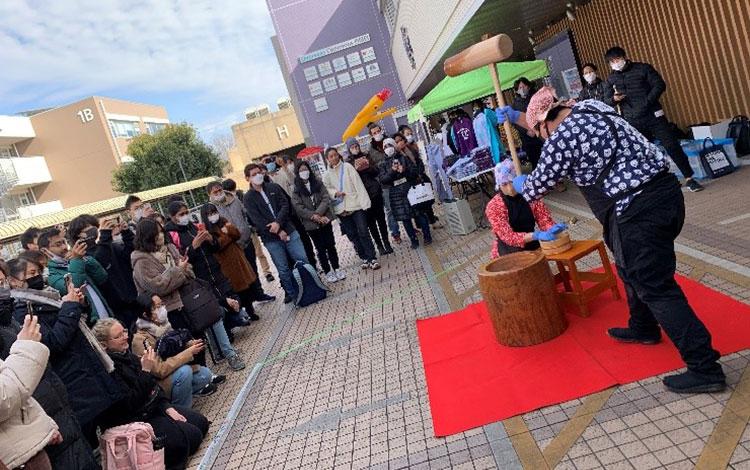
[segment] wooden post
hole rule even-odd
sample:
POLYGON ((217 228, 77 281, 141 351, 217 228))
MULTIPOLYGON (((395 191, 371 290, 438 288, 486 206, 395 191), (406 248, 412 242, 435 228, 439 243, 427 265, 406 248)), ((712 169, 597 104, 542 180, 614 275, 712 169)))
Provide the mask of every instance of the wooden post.
MULTIPOLYGON (((504 127, 507 139, 515 169, 517 175, 521 175, 521 167, 512 133, 512 124, 506 119, 503 125, 504 127)), ((495 90, 498 107, 502 107, 505 106, 505 101, 503 95, 502 96, 501 84, 496 67, 497 63, 493 63, 488 65, 488 66, 495 90)))

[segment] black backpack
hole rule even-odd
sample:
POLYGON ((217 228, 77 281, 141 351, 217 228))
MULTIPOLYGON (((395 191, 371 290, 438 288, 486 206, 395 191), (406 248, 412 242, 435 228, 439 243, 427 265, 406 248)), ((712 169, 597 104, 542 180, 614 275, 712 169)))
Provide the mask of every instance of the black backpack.
POLYGON ((298 294, 294 304, 298 307, 304 307, 325 299, 329 290, 327 286, 322 282, 314 267, 309 264, 297 261, 293 269, 292 273, 298 289, 298 294))
POLYGON ((728 127, 726 137, 731 138, 735 140, 735 147, 737 152, 737 156, 742 156, 750 154, 750 121, 747 116, 739 115, 733 118, 728 127))
POLYGON ((188 342, 193 339, 190 332, 185 329, 177 329, 167 332, 158 339, 155 346, 157 354, 164 360, 177 355, 186 349, 188 342))

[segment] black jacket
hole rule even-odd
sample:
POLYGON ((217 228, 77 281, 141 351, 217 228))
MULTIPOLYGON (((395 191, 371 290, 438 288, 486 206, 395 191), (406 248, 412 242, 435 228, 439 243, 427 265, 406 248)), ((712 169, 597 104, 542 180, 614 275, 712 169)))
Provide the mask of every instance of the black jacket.
POLYGON ((584 82, 584 87, 578 98, 579 101, 587 100, 588 99, 593 99, 601 101, 605 101, 608 96, 608 83, 604 81, 597 77, 593 83, 584 82))
POLYGON ((277 222, 286 233, 290 236, 295 230, 294 226, 291 222, 291 213, 292 209, 288 197, 282 188, 277 184, 270 182, 264 182, 263 189, 273 209, 272 213, 263 197, 260 193, 252 188, 245 193, 243 202, 249 218, 252 224, 256 229, 264 242, 269 241, 280 241, 279 235, 271 233, 267 226, 273 222, 277 222))
POLYGON ((134 249, 134 232, 127 230, 121 232, 123 243, 119 244, 113 243, 111 230, 99 230, 99 240, 92 253, 96 259, 108 273, 108 280, 101 287, 101 291, 113 312, 114 316, 128 326, 137 319, 139 308, 136 302, 137 292, 133 279, 133 273, 131 263, 131 254, 134 249))
POLYGON ((655 117, 654 113, 662 109, 659 100, 666 89, 666 84, 658 72, 650 64, 628 61, 626 65, 622 71, 612 71, 607 80, 608 88, 605 103, 616 108, 617 104, 613 100, 614 89, 626 95, 625 99, 619 103, 622 115, 627 121, 636 127, 646 126, 651 119, 655 117))
MULTIPOLYGON (((50 366, 65 385, 72 409, 82 427, 88 426, 105 410, 122 396, 120 388, 104 367, 98 355, 81 332, 78 324, 81 313, 80 304, 72 302, 64 302, 59 310, 53 306, 40 303, 32 303, 33 311, 37 316, 41 329, 42 341, 50 350, 50 366)), ((20 301, 15 304, 14 318, 21 324, 27 312, 26 303, 20 301)))
POLYGON ((375 163, 372 158, 371 159, 367 153, 362 155, 358 155, 357 158, 367 158, 369 165, 367 168, 361 170, 357 170, 360 177, 373 205, 377 203, 382 203, 383 196, 381 184, 378 179, 380 173, 375 163))
POLYGON ((168 400, 152 375, 142 371, 139 358, 128 351, 124 353, 113 353, 109 354, 115 365, 112 375, 120 389, 122 398, 106 410, 101 416, 100 423, 104 429, 137 421, 145 421, 154 416, 165 415, 166 410, 171 406, 168 400))
POLYGON ((197 250, 192 247, 192 242, 197 234, 197 228, 191 221, 188 225, 182 226, 169 221, 165 226, 169 239, 175 243, 181 254, 187 255, 196 277, 209 283, 215 288, 217 298, 223 306, 227 309, 226 297, 238 298, 232 289, 229 281, 221 271, 221 267, 214 254, 221 250, 218 240, 214 235, 209 241, 205 241, 197 250))
POLYGON ((397 221, 409 221, 414 215, 408 200, 408 191, 412 186, 421 182, 419 172, 418 166, 412 163, 409 158, 397 152, 393 157, 387 157, 383 164, 383 171, 380 180, 383 184, 388 184, 392 186, 389 192, 389 196, 391 207, 391 211, 397 221), (404 168, 404 173, 397 173, 391 168, 394 160, 399 160, 404 168))

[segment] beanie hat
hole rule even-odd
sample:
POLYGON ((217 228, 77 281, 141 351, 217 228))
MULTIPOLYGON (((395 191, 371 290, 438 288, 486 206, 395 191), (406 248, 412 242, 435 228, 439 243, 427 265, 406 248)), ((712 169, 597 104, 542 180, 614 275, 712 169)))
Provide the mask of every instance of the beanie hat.
POLYGON ((383 147, 389 146, 389 145, 395 148, 396 147, 396 143, 394 139, 390 138, 387 138, 383 140, 383 147))
POLYGON ((547 115, 557 102, 558 101, 553 88, 548 86, 543 87, 532 96, 529 102, 526 112, 526 120, 529 129, 535 129, 537 125, 545 120, 547 115))
POLYGON ((506 184, 512 182, 516 175, 515 167, 512 159, 508 158, 499 163, 494 167, 495 185, 495 189, 498 190, 502 184, 506 184))

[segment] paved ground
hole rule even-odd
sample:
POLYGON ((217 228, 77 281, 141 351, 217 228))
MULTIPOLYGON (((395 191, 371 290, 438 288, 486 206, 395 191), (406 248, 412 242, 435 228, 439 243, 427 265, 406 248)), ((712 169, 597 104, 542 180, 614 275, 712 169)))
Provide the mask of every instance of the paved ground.
MULTIPOLYGON (((731 386, 724 394, 683 396, 665 392, 658 377, 618 387, 445 438, 434 437, 414 319, 440 315, 479 300, 475 270, 488 258, 492 236, 487 229, 464 236, 451 236, 446 228, 435 233, 436 244, 426 250, 413 251, 401 244, 394 255, 381 259, 383 270, 361 272, 347 241, 339 240, 349 279, 334 285, 334 294, 324 302, 294 312, 279 303, 259 307, 262 320, 239 333, 237 343, 250 367, 239 373, 227 372, 230 379, 217 394, 199 402, 199 408, 213 420, 210 437, 191 463, 194 469, 213 461, 213 468, 312 468, 465 468, 469 469, 510 468, 723 468, 750 469, 750 350, 722 358, 731 386)), ((710 184, 703 193, 687 194, 688 218, 678 245, 679 272, 748 304, 750 296, 750 195, 749 168, 710 184)), ((600 238, 601 231, 575 190, 551 196, 548 201, 557 219, 578 221, 571 228, 574 238, 600 238)), ((226 372, 224 364, 215 369, 226 372)))

